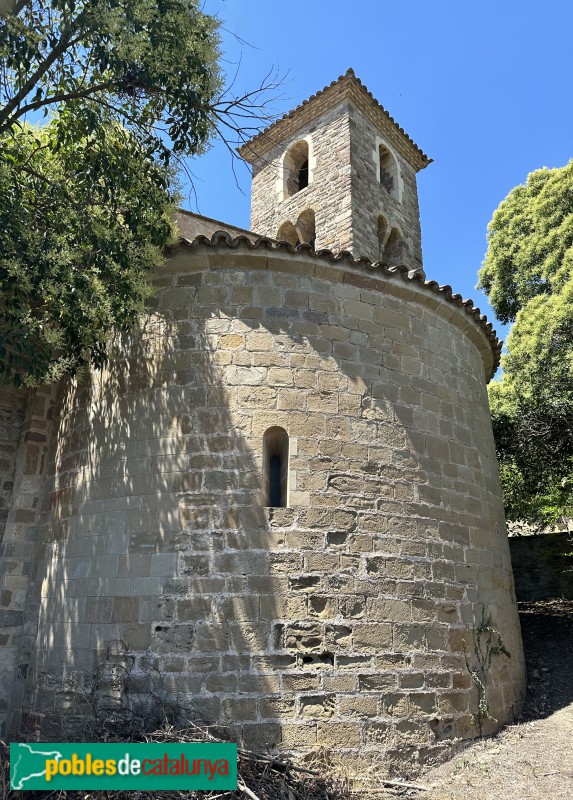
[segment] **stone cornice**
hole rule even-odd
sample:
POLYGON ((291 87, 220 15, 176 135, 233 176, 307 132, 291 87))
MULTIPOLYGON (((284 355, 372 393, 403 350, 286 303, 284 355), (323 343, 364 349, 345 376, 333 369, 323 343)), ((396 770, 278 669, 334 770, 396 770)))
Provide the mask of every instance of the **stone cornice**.
POLYGON ((252 164, 278 143, 289 137, 304 125, 344 101, 349 100, 385 134, 390 144, 394 146, 417 172, 429 165, 432 161, 403 130, 356 76, 353 70, 349 69, 346 73, 279 119, 243 145, 238 149, 239 155, 252 164))
MULTIPOLYGON (((448 285, 441 286, 434 280, 427 281, 423 270, 409 270, 403 265, 389 267, 379 262, 372 263, 366 258, 355 259, 347 250, 336 254, 329 250, 314 251, 310 245, 303 244, 293 247, 287 243, 264 237, 252 239, 246 236, 231 237, 227 232, 217 231, 212 237, 198 236, 192 241, 181 239, 178 244, 168 250, 174 261, 166 266, 167 271, 177 271, 177 250, 191 250, 198 254, 202 251, 218 251, 221 261, 217 268, 286 268, 285 261, 289 262, 287 271, 327 278, 363 288, 379 291, 391 291, 407 300, 419 300, 436 312, 451 319, 458 318, 459 327, 466 332, 482 354, 487 380, 491 379, 499 366, 502 346, 492 325, 470 299, 465 300, 448 285), (225 251, 233 251, 235 258, 233 262, 224 258, 225 251), (398 290, 399 285, 413 290, 406 294, 398 290), (316 263, 314 270, 310 272, 307 265, 309 261, 316 263), (329 271, 323 268, 329 265, 337 269, 329 271), (266 259, 261 265, 261 258, 266 259)), ((209 259, 204 263, 200 257, 197 261, 197 269, 214 268, 209 259)))

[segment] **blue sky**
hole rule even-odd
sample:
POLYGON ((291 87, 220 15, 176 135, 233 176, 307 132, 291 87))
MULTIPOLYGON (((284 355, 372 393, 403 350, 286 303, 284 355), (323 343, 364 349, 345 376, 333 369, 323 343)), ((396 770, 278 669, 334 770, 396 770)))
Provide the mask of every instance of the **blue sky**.
MULTIPOLYGON (((472 3, 449 0, 398 0, 357 0, 353 3, 329 0, 206 0, 205 10, 222 18, 225 67, 231 76, 241 59, 236 90, 253 89, 273 67, 289 77, 274 108, 283 114, 352 67, 371 92, 434 162, 418 176, 425 271, 429 278, 448 284, 466 297, 471 297, 491 321, 495 319, 484 295, 473 288, 486 247, 486 227, 498 203, 535 168, 563 166, 573 155, 573 43, 573 5, 564 0, 535 3, 524 0, 483 0, 472 3)), ((250 174, 242 164, 235 167, 241 190, 235 185, 230 155, 220 143, 192 164, 197 201, 190 197, 183 204, 192 210, 243 227, 249 227, 250 174)), ((495 322, 497 333, 504 339, 508 329, 495 322)))

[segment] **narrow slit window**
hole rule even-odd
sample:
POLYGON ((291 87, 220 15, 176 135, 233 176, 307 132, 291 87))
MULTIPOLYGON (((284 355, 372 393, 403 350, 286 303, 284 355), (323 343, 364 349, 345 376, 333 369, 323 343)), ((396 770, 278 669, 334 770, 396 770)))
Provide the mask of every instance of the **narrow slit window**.
POLYGON ((263 470, 265 505, 269 507, 287 507, 288 493, 288 470, 289 442, 288 435, 283 428, 277 426, 268 429, 265 433, 263 439, 263 470))
POLYGON ((281 456, 277 454, 270 456, 269 494, 269 501, 268 505, 272 507, 284 507, 284 502, 282 502, 281 483, 281 468, 282 470, 281 456))
POLYGON ((309 163, 307 158, 303 163, 299 170, 298 177, 298 185, 299 191, 307 187, 309 182, 309 163))
POLYGON ((394 182, 394 162, 388 149, 381 144, 379 147, 379 166, 380 182, 388 192, 392 194, 395 187, 394 182))

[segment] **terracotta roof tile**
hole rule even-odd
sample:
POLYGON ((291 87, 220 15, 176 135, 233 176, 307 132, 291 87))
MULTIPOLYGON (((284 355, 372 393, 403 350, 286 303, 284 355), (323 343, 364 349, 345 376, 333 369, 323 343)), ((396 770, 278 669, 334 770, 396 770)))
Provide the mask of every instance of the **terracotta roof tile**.
MULTIPOLYGON (((288 121, 299 115, 302 109, 322 98, 337 87, 345 86, 357 90, 369 104, 374 111, 384 116, 385 118, 406 141, 415 154, 419 170, 433 162, 415 143, 412 139, 372 94, 356 75, 353 69, 349 68, 346 73, 335 80, 318 92, 312 95, 296 107, 281 117, 237 149, 245 160, 250 161, 257 157, 259 149, 263 152, 277 142, 269 134, 278 127, 282 127, 288 121), (255 143, 259 145, 258 151, 255 147, 255 143)), ((335 99, 338 103, 345 96, 335 99)))

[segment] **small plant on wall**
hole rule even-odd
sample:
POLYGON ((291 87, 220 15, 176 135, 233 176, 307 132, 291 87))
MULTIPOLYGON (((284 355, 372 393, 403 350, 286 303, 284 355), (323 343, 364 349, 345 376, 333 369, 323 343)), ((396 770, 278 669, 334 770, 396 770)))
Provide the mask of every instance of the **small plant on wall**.
POLYGON ((504 644, 500 632, 491 625, 491 617, 487 615, 483 606, 481 622, 472 629, 473 641, 473 654, 469 653, 464 640, 464 652, 466 667, 477 690, 478 700, 477 711, 473 718, 475 724, 478 729, 479 735, 483 736, 484 721, 489 720, 494 723, 498 721, 490 714, 487 687, 487 683, 493 657, 501 655, 511 659, 511 654, 504 644))

